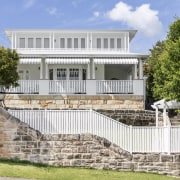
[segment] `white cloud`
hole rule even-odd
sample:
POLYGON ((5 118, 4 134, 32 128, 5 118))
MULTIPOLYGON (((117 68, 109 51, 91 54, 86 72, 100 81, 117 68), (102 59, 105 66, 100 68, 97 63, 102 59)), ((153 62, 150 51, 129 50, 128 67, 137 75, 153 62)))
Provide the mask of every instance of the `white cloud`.
POLYGON ((26 0, 23 6, 25 9, 28 9, 32 7, 32 5, 33 7, 36 2, 36 0, 26 0))
POLYGON ((150 37, 155 36, 155 35, 160 33, 162 29, 162 24, 158 17, 158 11, 154 10, 153 11, 150 7, 150 4, 144 4, 138 7, 134 10, 133 10, 132 6, 129 5, 121 1, 120 2, 116 4, 114 8, 106 13, 107 17, 111 19, 111 20, 118 21, 126 23, 129 27, 134 28, 144 33, 145 35, 150 37))
POLYGON ((47 11, 50 15, 57 15, 57 8, 55 7, 50 7, 52 8, 48 8, 47 11))
POLYGON ((99 17, 100 16, 100 12, 97 11, 93 13, 94 18, 95 17, 99 17))

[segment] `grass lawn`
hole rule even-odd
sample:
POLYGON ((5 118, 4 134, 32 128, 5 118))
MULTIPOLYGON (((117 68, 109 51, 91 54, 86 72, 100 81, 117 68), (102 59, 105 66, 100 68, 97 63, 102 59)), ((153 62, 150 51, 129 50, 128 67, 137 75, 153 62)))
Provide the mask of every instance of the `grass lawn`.
POLYGON ((17 177, 33 179, 52 180, 174 180, 178 178, 175 178, 154 174, 146 173, 122 172, 106 170, 82 169, 84 168, 68 168, 58 167, 44 166, 38 165, 40 166, 23 163, 12 162, 6 161, 1 161, 0 159, 0 176, 7 177, 17 177))

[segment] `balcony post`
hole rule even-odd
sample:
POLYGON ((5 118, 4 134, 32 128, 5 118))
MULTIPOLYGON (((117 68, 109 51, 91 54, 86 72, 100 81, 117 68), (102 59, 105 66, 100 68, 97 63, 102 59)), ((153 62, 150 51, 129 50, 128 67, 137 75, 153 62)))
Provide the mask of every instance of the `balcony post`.
POLYGON ((143 79, 143 64, 141 59, 139 59, 139 79, 143 79))
POLYGON ((92 60, 92 79, 95 79, 95 67, 94 60, 92 60))
POLYGON ((87 66, 88 66, 87 69, 87 79, 90 79, 90 63, 88 63, 87 66))
POLYGON ((137 64, 134 64, 134 79, 137 79, 137 64))
POLYGON ((39 80, 39 95, 48 95, 49 93, 49 80, 39 80))
POLYGON ((45 70, 46 68, 45 73, 45 79, 48 79, 48 65, 49 64, 45 63, 45 70))
POLYGON ((41 58, 40 69, 40 79, 43 79, 43 62, 41 58))

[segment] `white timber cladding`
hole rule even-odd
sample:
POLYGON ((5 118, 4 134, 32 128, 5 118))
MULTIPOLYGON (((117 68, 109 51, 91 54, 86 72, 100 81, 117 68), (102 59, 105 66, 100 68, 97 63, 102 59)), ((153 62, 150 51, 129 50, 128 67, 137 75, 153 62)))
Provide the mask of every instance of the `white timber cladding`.
POLYGON ((45 61, 46 64, 86 64, 90 63, 90 59, 88 58, 67 58, 63 57, 65 58, 47 58, 45 61))
POLYGON ((41 62, 41 58, 20 58, 19 61, 20 64, 40 64, 41 62))
POLYGON ((129 47, 129 43, 133 37, 135 35, 136 31, 132 31, 130 36, 130 33, 126 31, 75 31, 60 31, 43 31, 41 32, 37 30, 37 33, 34 29, 34 31, 28 30, 20 31, 16 30, 18 31, 12 31, 10 40, 12 41, 12 48, 46 48, 52 49, 61 48, 70 48, 81 49, 85 48, 90 49, 95 49, 99 48, 104 49, 121 49, 125 51, 126 52, 128 52, 129 47))
POLYGON ((95 58, 94 61, 95 64, 137 64, 138 63, 138 59, 136 58, 95 58))

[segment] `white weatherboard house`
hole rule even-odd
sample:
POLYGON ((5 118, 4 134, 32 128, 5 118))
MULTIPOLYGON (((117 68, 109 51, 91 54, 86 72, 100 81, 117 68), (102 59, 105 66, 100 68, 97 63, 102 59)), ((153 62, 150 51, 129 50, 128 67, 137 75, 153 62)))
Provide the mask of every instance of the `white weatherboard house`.
POLYGON ((10 30, 4 30, 11 43, 11 48, 16 49, 20 57, 18 68, 18 72, 20 77, 19 87, 8 90, 8 92, 31 94, 41 94, 45 95, 52 94, 84 94, 88 95, 111 94, 119 94, 124 95, 128 94, 135 95, 144 95, 143 62, 147 57, 146 55, 135 53, 131 53, 129 46, 137 31, 135 30, 54 30, 26 29, 28 30, 21 29, 19 30, 14 29, 10 30))

